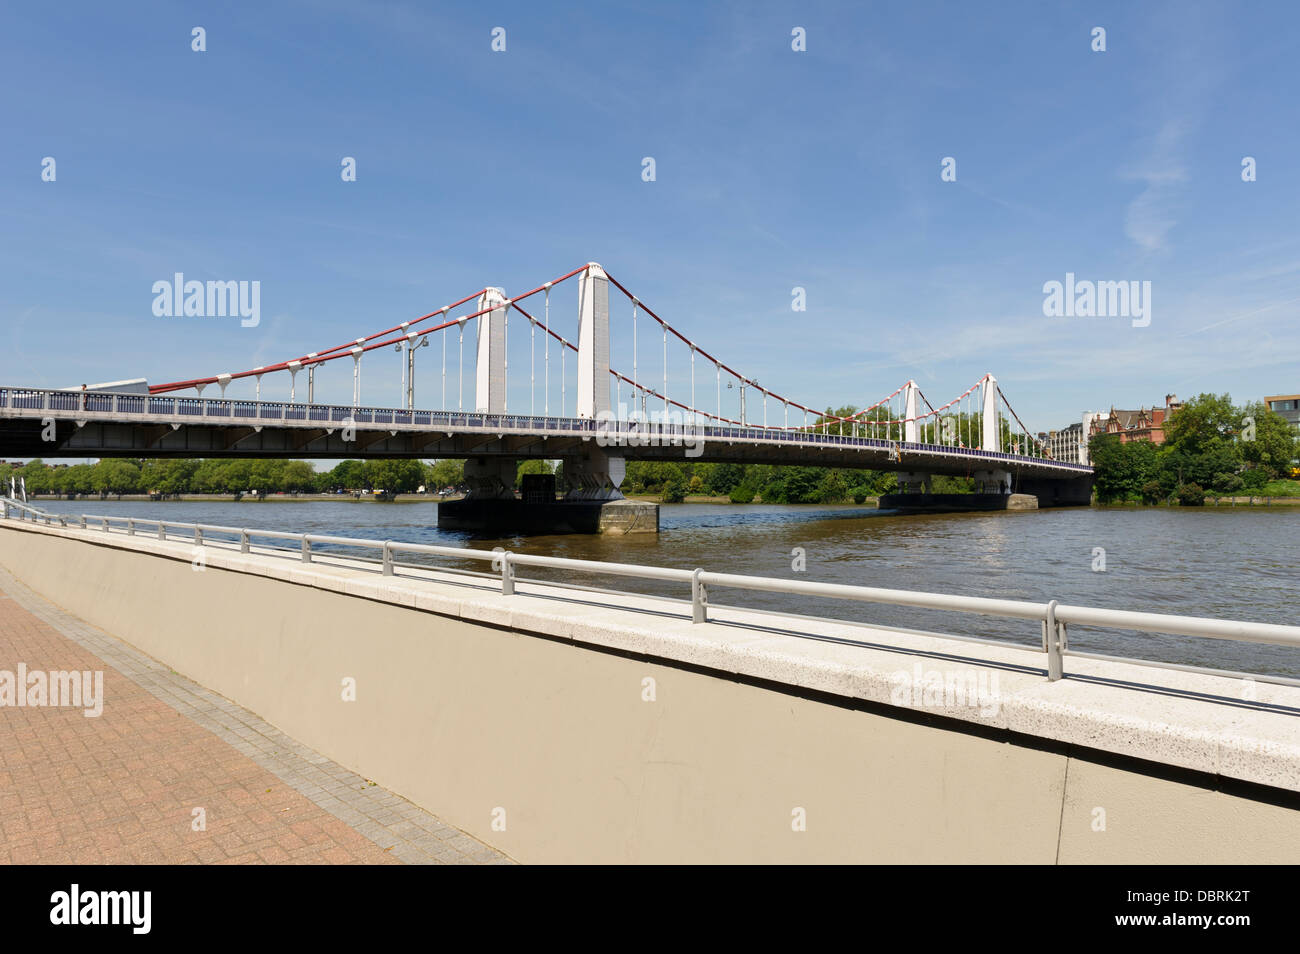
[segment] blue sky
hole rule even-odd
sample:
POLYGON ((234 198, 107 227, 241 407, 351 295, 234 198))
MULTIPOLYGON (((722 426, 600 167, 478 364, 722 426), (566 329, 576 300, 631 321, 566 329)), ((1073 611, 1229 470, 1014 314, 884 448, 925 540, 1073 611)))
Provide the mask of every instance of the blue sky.
MULTIPOLYGON (((1085 410, 1150 405, 1168 393, 1231 392, 1238 400, 1300 391, 1300 134, 1296 56, 1300 8, 1284 3, 580 4, 265 3, 8 5, 0 17, 0 310, 4 384, 62 386, 141 375, 155 382, 244 369, 318 350, 425 313, 491 283, 518 292, 595 259, 697 343, 776 391, 814 406, 870 403, 912 376, 936 404, 991 371, 1031 429, 1063 426, 1085 410), (260 280, 262 320, 154 317, 152 285, 180 271, 189 279, 260 280), (1079 279, 1151 281, 1152 321, 1043 317, 1044 281, 1079 279), (341 157, 357 158, 357 182, 341 181, 341 157), (1242 157, 1256 158, 1258 181, 1242 182, 1242 157), (941 182, 940 160, 955 157, 957 181, 941 182), (207 30, 207 52, 191 51, 192 27, 207 30), (1106 28, 1106 53, 1091 50, 1093 26, 1106 28), (791 51, 793 27, 806 29, 807 52, 791 51), (41 181, 43 157, 56 158, 57 181, 41 181), (806 288, 807 311, 791 311, 793 287, 806 288), (506 52, 491 51, 492 29, 506 28, 506 52), (656 181, 642 181, 644 156, 655 157, 656 181)), ((362 363, 364 403, 398 403, 400 359, 379 352, 362 363)), ((529 405, 526 338, 512 327, 512 411, 529 405)), ((437 406, 438 342, 419 355, 418 405, 437 406)), ((350 401, 351 369, 338 361, 320 375, 317 400, 350 401)), ((576 289, 553 301, 552 325, 576 336, 576 289)), ((616 301, 616 358, 624 370, 630 307, 616 301)), ((684 392, 685 355, 670 356, 674 397, 684 392)), ((662 370, 642 353, 643 377, 658 381, 662 370)), ((288 391, 268 378, 263 396, 288 391)))

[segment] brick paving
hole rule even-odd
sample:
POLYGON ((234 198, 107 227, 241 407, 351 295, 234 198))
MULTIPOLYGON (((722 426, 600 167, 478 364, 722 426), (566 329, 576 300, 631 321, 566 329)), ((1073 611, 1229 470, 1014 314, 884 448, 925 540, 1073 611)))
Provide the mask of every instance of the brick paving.
POLYGON ((166 666, 49 603, 0 568, 0 669, 103 671, 106 705, 101 716, 87 719, 81 708, 0 706, 0 864, 246 863, 419 864, 511 863, 508 858, 411 803, 299 744, 254 714, 169 670, 166 666), (206 830, 194 831, 194 808, 205 809, 206 830))

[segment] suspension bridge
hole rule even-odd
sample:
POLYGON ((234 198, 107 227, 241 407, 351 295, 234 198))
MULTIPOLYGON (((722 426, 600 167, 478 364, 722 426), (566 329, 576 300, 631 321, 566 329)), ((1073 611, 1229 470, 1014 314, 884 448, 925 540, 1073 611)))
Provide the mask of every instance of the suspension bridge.
POLYGON ((984 494, 1034 493, 1047 504, 1088 502, 1092 469, 1077 461, 1057 460, 1022 421, 991 373, 947 400, 931 401, 912 379, 857 411, 835 414, 778 393, 732 367, 662 317, 599 264, 589 263, 518 295, 488 286, 435 311, 326 349, 254 368, 148 385, 143 379, 82 389, 0 387, 0 449, 6 457, 128 457, 465 458, 472 499, 513 500, 517 461, 530 458, 561 459, 568 501, 616 501, 626 460, 680 460, 825 466, 897 471, 901 492, 924 494, 932 474, 970 476, 984 494), (401 407, 369 406, 362 401, 363 373, 394 350, 401 379, 401 407), (331 367, 351 372, 351 404, 318 403, 315 377, 331 367), (552 324, 552 299, 576 284, 576 342, 552 324), (440 358, 440 373, 420 376, 422 406, 416 404, 417 356, 421 367, 440 358), (432 385, 436 402, 423 397, 432 385))

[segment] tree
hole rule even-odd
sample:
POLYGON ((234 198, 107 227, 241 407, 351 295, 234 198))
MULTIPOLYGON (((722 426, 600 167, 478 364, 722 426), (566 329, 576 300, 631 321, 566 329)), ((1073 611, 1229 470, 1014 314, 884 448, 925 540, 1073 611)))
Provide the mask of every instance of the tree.
POLYGON ((729 498, 732 503, 745 504, 752 503, 757 493, 754 483, 748 479, 737 485, 730 491, 729 498))
POLYGON ((709 491, 717 495, 729 495, 732 489, 738 485, 745 477, 746 469, 743 465, 731 463, 710 464, 698 465, 703 469, 700 475, 709 491))
POLYGON ((364 465, 365 482, 367 486, 376 490, 383 490, 395 493, 413 491, 424 481, 424 466, 418 460, 386 458, 367 460, 364 465))
POLYGON ((40 459, 36 458, 30 461, 19 470, 17 474, 25 484, 29 494, 48 493, 54 490, 52 469, 40 459))
POLYGON ((82 463, 59 469, 63 472, 59 474, 62 492, 81 494, 93 492, 92 465, 82 463))
POLYGON ((93 466, 91 477, 92 489, 101 494, 113 493, 117 494, 132 493, 138 489, 140 478, 140 470, 137 462, 121 459, 103 459, 93 466))
POLYGON ((663 503, 682 503, 686 498, 687 484, 680 472, 670 475, 663 485, 662 498, 663 503))
POLYGON ((329 472, 329 485, 335 489, 352 490, 358 490, 366 487, 366 471, 363 462, 356 460, 343 460, 329 472))
POLYGON ((1286 419, 1274 412, 1263 401, 1243 406, 1240 410, 1243 422, 1248 418, 1253 419, 1253 433, 1243 424, 1241 451, 1242 459, 1249 468, 1263 471, 1265 476, 1260 485, 1287 473, 1297 451, 1296 431, 1286 419))
POLYGON ((1242 414, 1232 403, 1229 395, 1201 394, 1189 401, 1170 417, 1165 426, 1167 463, 1179 484, 1197 484, 1201 487, 1212 486, 1219 474, 1238 472, 1242 464, 1241 447, 1238 438, 1242 430, 1242 414))
POLYGON ((428 467, 426 482, 429 487, 439 489, 458 486, 464 482, 464 460, 444 459, 436 461, 428 467))
POLYGON ((1090 451, 1095 473, 1095 490, 1099 501, 1107 502, 1143 499, 1148 484, 1158 479, 1160 472, 1160 450, 1149 441, 1122 442, 1117 434, 1098 434, 1090 442, 1090 451))
POLYGON ((851 497, 848 481, 843 471, 827 468, 824 473, 815 492, 819 502, 834 503, 847 500, 851 497))
POLYGON ((281 476, 281 488, 287 492, 307 492, 315 489, 317 474, 311 465, 305 461, 286 461, 281 476))
POLYGON ((188 492, 194 489, 193 480, 198 471, 201 461, 193 459, 152 459, 143 462, 141 469, 140 488, 145 491, 172 494, 188 492))

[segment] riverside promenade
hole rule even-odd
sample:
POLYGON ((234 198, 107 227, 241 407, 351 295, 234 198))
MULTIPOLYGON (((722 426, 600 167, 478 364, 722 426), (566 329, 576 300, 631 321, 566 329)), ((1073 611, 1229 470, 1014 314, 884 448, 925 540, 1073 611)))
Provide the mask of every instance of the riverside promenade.
POLYGON ((1300 687, 1293 682, 1095 657, 1067 644, 1065 622, 1300 645, 1300 628, 818 583, 239 529, 21 512, 11 503, 0 526, 0 566, 73 614, 249 710, 290 738, 520 862, 722 862, 1287 863, 1300 856, 1300 687), (854 622, 751 611, 743 606, 746 587, 982 613, 992 635, 1045 626, 1043 646, 976 640, 854 622), (610 575, 649 577, 679 586, 694 599, 669 599, 575 584, 608 584, 610 575), (566 570, 566 583, 524 578, 532 566, 566 570))
POLYGON ((106 707, 93 719, 74 708, 0 707, 0 864, 290 864, 439 864, 508 863, 509 859, 414 805, 294 741, 252 713, 198 685, 106 633, 63 611, 0 569, 0 668, 11 668, 17 659, 42 670, 103 671, 106 707))

